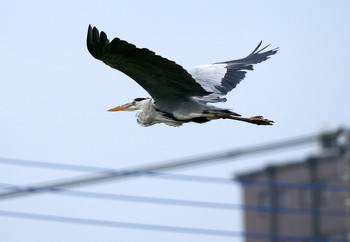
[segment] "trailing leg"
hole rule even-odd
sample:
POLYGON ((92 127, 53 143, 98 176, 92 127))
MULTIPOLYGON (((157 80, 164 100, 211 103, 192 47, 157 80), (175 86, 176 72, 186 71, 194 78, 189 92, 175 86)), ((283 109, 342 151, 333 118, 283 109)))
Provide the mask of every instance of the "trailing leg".
POLYGON ((212 119, 229 119, 246 122, 258 125, 273 125, 274 121, 262 118, 264 117, 262 116, 255 116, 248 118, 241 117, 239 116, 235 116, 224 114, 217 113, 215 114, 211 114, 205 113, 201 116, 212 119))
POLYGON ((258 125, 273 125, 274 121, 262 118, 264 117, 262 116, 255 116, 248 118, 238 117, 234 116, 230 116, 228 117, 221 117, 223 118, 236 120, 250 123, 258 125))

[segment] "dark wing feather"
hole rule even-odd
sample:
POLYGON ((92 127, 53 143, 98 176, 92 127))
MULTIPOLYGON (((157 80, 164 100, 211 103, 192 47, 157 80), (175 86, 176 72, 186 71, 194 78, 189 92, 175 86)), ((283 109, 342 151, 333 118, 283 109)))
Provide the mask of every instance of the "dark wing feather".
POLYGON ((266 49, 269 45, 266 46, 259 50, 262 43, 262 40, 254 50, 253 50, 251 54, 246 57, 241 59, 228 61, 224 62, 214 63, 217 64, 227 64, 226 68, 227 72, 221 81, 221 85, 215 87, 220 90, 222 94, 226 94, 234 88, 245 78, 246 72, 245 70, 253 70, 253 64, 257 64, 262 62, 268 59, 272 55, 277 54, 278 48, 263 52, 262 51, 266 49))
POLYGON ((184 99, 190 96, 203 96, 209 93, 201 87, 184 68, 174 62, 162 57, 147 49, 143 48, 141 49, 136 47, 136 46, 118 38, 114 38, 110 43, 103 30, 100 34, 96 27, 93 28, 89 25, 87 37, 87 47, 92 56, 102 61, 106 64, 124 73, 136 81, 140 85, 155 99, 161 99, 180 98, 184 99))

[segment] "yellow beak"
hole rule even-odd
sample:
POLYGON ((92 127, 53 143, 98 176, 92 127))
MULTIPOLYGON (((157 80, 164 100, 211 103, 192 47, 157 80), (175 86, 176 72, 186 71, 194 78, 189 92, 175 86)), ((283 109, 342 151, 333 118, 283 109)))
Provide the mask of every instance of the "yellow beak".
POLYGON ((106 111, 118 111, 125 110, 129 108, 130 108, 131 104, 126 104, 112 108, 106 111))

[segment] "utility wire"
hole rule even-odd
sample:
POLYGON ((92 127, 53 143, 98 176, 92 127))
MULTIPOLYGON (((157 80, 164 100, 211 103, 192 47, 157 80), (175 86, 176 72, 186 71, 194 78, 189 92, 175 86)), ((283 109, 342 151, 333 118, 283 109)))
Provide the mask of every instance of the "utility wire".
MULTIPOLYGON (((242 178, 229 178, 206 176, 177 174, 161 172, 146 172, 141 175, 156 179, 173 180, 185 182, 196 182, 201 183, 222 184, 231 185, 236 182, 240 183, 247 186, 252 186, 275 187, 293 189, 325 190, 330 190, 337 191, 346 192, 350 191, 350 186, 321 183, 311 183, 272 181, 268 180, 261 180, 242 178)), ((20 160, 4 159, 0 159, 0 164, 13 165, 31 167, 50 169, 57 170, 70 170, 87 172, 104 173, 119 173, 126 172, 126 170, 119 170, 108 168, 85 166, 66 164, 46 162, 30 161, 20 160)))
POLYGON ((113 169, 108 168, 93 166, 76 165, 51 162, 36 161, 22 160, 4 158, 0 158, 0 164, 19 166, 33 167, 40 168, 58 170, 78 171, 81 172, 104 172, 112 170, 113 169))
MULTIPOLYGON (((67 164, 51 162, 34 161, 24 160, 10 159, 8 158, 0 157, 0 163, 9 165, 13 165, 33 167, 52 169, 63 170, 79 171, 88 172, 103 172, 111 170, 110 168, 96 166, 92 166, 67 164)), ((350 132, 350 131, 340 129, 335 131, 323 134, 311 135, 304 136, 278 142, 267 144, 265 146, 277 145, 281 143, 282 146, 285 146, 285 143, 291 143, 292 146, 299 142, 304 143, 302 144, 308 143, 312 143, 317 142, 320 137, 330 136, 337 136, 344 132, 350 132)), ((215 153, 218 154, 232 152, 236 153, 238 150, 227 150, 229 151, 215 153)), ((263 144, 258 146, 264 146, 263 144)))
POLYGON ((247 179, 238 178, 234 179, 234 180, 243 184, 243 185, 250 186, 252 186, 275 187, 287 189, 294 189, 315 190, 323 190, 327 191, 328 190, 333 191, 346 192, 350 191, 350 186, 342 185, 338 185, 322 183, 312 183, 290 182, 273 181, 269 180, 261 180, 247 179))
POLYGON ((126 222, 106 220, 102 220, 82 218, 71 217, 41 214, 20 212, 14 211, 0 210, 0 216, 33 220, 56 222, 63 223, 96 226, 119 228, 139 230, 149 231, 166 232, 200 235, 228 237, 241 237, 262 239, 279 240, 309 241, 330 242, 345 242, 345 239, 330 237, 314 237, 306 236, 284 235, 258 233, 235 231, 210 229, 187 227, 169 226, 126 222))
MULTIPOLYGON (((181 206, 188 207, 205 208, 227 210, 235 210, 256 211, 261 212, 284 213, 289 213, 305 215, 306 214, 311 215, 334 216, 345 217, 350 216, 350 212, 338 210, 322 210, 301 208, 277 207, 263 206, 240 204, 223 203, 191 200, 177 199, 162 198, 141 196, 118 194, 95 192, 78 191, 74 190, 64 189, 53 189, 49 191, 57 195, 73 197, 80 197, 92 199, 110 200, 119 201, 124 201, 140 203, 156 204, 160 205, 181 206)), ((0 185, 6 189, 19 190, 25 190, 36 189, 34 188, 26 187, 9 184, 0 184, 0 185)))
MULTIPOLYGON (((22 166, 43 168, 50 169, 65 170, 87 172, 96 172, 96 173, 100 172, 104 173, 105 172, 116 171, 115 169, 105 168, 107 167, 90 166, 70 164, 66 164, 51 162, 33 161, 12 159, 0 157, 0 162, 1 164, 22 166)), ((277 142, 263 145, 259 145, 251 147, 252 148, 256 147, 256 148, 260 147, 263 149, 267 146, 272 146, 276 145, 276 149, 281 148, 287 148, 288 145, 294 146, 298 146, 299 141, 301 146, 305 144, 310 144, 316 142, 321 135, 308 135, 310 136, 305 136, 287 140, 281 142, 277 142), (279 144, 283 146, 279 148, 279 144)), ((223 153, 229 154, 233 152, 235 156, 239 150, 235 149, 233 150, 229 150, 212 154, 209 156, 217 156, 219 160, 223 153)), ((337 131, 327 134, 330 135, 338 135, 338 133, 343 131, 337 131)), ((195 158, 196 159, 201 159, 209 155, 206 155, 195 158)))
MULTIPOLYGON (((0 199, 11 198, 21 196, 30 195, 34 193, 48 191, 57 188, 65 188, 109 181, 113 179, 124 179, 133 176, 138 176, 146 174, 150 172, 162 172, 168 170, 184 168, 215 163, 219 160, 227 160, 231 161, 236 158, 246 155, 252 155, 267 152, 274 150, 283 149, 300 146, 314 142, 319 138, 318 134, 309 136, 261 145, 245 148, 234 150, 230 150, 218 153, 210 154, 198 157, 167 162, 161 162, 145 166, 132 168, 122 172, 113 172, 113 171, 101 174, 96 174, 70 178, 71 179, 49 181, 44 183, 31 185, 29 186, 37 188, 29 191, 9 191, 0 193, 0 199)), ((338 135, 344 131, 340 130, 328 135, 338 135)))

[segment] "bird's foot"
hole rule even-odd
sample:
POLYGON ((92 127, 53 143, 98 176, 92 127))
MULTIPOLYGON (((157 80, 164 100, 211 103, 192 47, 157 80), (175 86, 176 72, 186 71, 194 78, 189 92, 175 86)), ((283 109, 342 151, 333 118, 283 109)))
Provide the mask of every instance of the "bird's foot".
POLYGON ((262 116, 254 116, 250 118, 249 117, 249 122, 257 125, 273 125, 274 121, 262 118, 264 117, 262 116))

